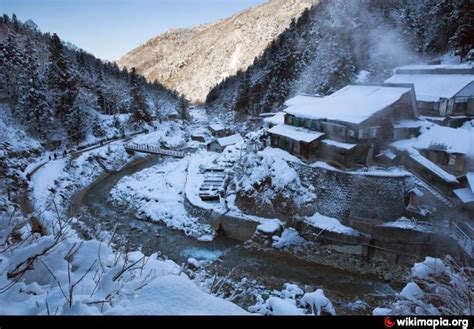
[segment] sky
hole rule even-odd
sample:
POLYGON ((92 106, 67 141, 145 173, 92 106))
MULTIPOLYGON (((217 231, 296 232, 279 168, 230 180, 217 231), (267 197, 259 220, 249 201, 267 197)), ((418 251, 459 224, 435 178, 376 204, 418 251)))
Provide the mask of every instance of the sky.
POLYGON ((70 42, 104 60, 115 60, 151 38, 170 29, 190 27, 228 17, 247 8, 266 2, 268 0, 0 0, 0 13, 11 16, 14 12, 20 21, 25 21, 29 19, 34 21, 42 32, 56 32, 61 39, 70 42))

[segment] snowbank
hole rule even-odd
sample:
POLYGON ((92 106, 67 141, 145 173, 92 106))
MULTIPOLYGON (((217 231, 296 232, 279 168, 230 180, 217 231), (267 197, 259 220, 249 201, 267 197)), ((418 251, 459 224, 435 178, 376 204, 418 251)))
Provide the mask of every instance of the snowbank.
POLYGON ((408 282, 398 295, 397 301, 384 305, 373 310, 374 315, 456 315, 468 315, 472 314, 471 298, 472 299, 471 285, 472 269, 468 267, 460 268, 449 255, 443 260, 437 258, 427 257, 423 262, 414 264, 408 282))
POLYGON ((318 289, 312 293, 307 293, 302 297, 301 301, 302 305, 309 305, 311 309, 313 314, 317 315, 321 315, 321 312, 324 311, 332 315, 336 315, 335 310, 331 302, 324 294, 323 289, 318 289))
POLYGON ((411 271, 412 276, 416 278, 422 279, 426 279, 430 276, 434 276, 442 274, 447 273, 447 269, 445 265, 441 259, 437 258, 430 257, 426 257, 424 261, 419 263, 415 263, 411 271))
POLYGON ((170 227, 184 231, 186 234, 198 237, 213 235, 213 231, 209 225, 199 223, 199 219, 189 215, 184 206, 184 195, 186 179, 187 175, 188 159, 177 159, 164 159, 162 163, 129 176, 122 178, 110 192, 110 198, 115 204, 129 208, 136 212, 141 216, 146 217, 155 222, 161 222, 170 227))
POLYGON ((336 312, 330 300, 325 295, 323 289, 318 289, 313 292, 305 292, 295 284, 285 283, 284 288, 281 292, 274 290, 265 301, 261 295, 257 295, 257 303, 249 308, 249 312, 265 315, 322 315, 324 313, 332 315, 336 315, 336 312))
POLYGON ((186 276, 180 273, 180 266, 169 260, 159 260, 156 254, 146 257, 140 252, 129 252, 126 257, 122 254, 116 254, 108 243, 95 240, 83 241, 76 238, 66 238, 59 242, 52 236, 38 237, 31 237, 28 246, 21 248, 12 248, 0 256, 0 284, 4 287, 8 284, 7 273, 14 273, 17 268, 21 269, 26 260, 37 255, 43 254, 23 276, 21 280, 4 293, 0 294, 0 314, 21 315, 37 314, 41 315, 54 314, 60 315, 87 314, 186 315, 195 314, 242 315, 247 313, 236 305, 203 292, 186 276), (71 301, 68 293, 64 295, 71 288, 73 292, 71 301), (124 267, 130 270, 123 271, 124 267))
POLYGON ((277 249, 293 246, 301 245, 305 240, 300 236, 296 230, 292 228, 287 228, 289 229, 285 229, 280 237, 276 236, 273 237, 274 241, 272 245, 275 248, 279 248, 277 249))
POLYGON ((128 301, 106 313, 106 315, 245 315, 249 314, 233 303, 224 300, 207 294, 203 292, 191 281, 187 278, 181 276, 171 275, 167 275, 156 279, 147 285, 145 289, 140 290, 134 299, 128 301))
POLYGON ((309 224, 315 227, 328 231, 338 233, 358 236, 360 233, 352 228, 346 226, 340 223, 338 219, 325 216, 321 214, 317 213, 315 215, 306 218, 305 221, 309 224))
POLYGON ((271 234, 279 230, 280 229, 282 225, 281 221, 280 221, 276 219, 270 219, 257 226, 257 230, 264 233, 271 234))

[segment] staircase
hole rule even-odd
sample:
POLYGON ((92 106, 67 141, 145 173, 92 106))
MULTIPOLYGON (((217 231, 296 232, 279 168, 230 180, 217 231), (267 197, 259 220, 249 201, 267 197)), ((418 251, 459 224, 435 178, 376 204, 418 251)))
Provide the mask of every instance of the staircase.
POLYGON ((441 192, 437 189, 419 177, 412 173, 416 179, 415 183, 418 187, 423 189, 428 192, 432 195, 439 201, 447 207, 451 209, 453 209, 456 207, 454 203, 450 200, 441 192))

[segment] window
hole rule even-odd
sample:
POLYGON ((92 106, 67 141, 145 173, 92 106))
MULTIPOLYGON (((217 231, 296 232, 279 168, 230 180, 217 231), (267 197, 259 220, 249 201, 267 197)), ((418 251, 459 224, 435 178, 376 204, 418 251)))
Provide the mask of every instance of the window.
POLYGON ((348 136, 353 137, 355 137, 355 131, 351 129, 349 129, 348 132, 348 136))
POLYGON ((378 137, 379 135, 380 127, 372 127, 368 128, 368 138, 369 138, 373 139, 378 137))
POLYGON ((346 137, 347 129, 346 127, 341 125, 330 123, 325 122, 321 124, 323 126, 325 131, 324 132, 328 134, 337 136, 345 138, 346 137))
POLYGON ((449 159, 449 161, 448 165, 450 166, 454 166, 456 162, 456 155, 451 155, 449 159))
POLYGON ((454 105, 454 113, 462 114, 466 113, 467 105, 467 103, 465 102, 456 102, 454 105))

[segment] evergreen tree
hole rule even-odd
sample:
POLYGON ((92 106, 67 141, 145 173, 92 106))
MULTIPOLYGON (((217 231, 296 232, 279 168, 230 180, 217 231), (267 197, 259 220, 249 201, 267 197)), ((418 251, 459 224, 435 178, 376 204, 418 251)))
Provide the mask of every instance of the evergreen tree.
POLYGON ((4 42, 0 43, 0 76, 2 85, 0 87, 6 91, 14 105, 16 103, 20 93, 18 88, 21 84, 22 62, 22 57, 18 49, 16 39, 11 33, 4 42))
POLYGON ((67 132, 70 140, 75 142, 79 142, 83 140, 86 134, 85 114, 82 109, 87 101, 83 95, 79 94, 74 100, 72 107, 67 112, 65 117, 66 127, 67 132))
POLYGON ((240 91, 234 108, 240 115, 245 114, 243 115, 249 114, 250 98, 251 97, 250 92, 250 84, 248 76, 248 74, 244 73, 243 73, 241 78, 240 87, 240 91))
POLYGON ((19 110, 16 112, 22 112, 23 121, 39 136, 44 137, 49 126, 52 122, 53 115, 47 102, 46 92, 43 87, 43 81, 39 78, 38 63, 34 47, 32 41, 28 40, 25 47, 24 57, 24 70, 25 80, 21 88, 21 93, 22 95, 17 106, 19 110))
POLYGON ((12 25, 14 32, 18 33, 19 32, 20 32, 21 27, 19 22, 15 13, 13 13, 12 18, 12 25))
POLYGON ((182 120, 189 120, 189 114, 187 110, 188 110, 189 103, 188 102, 184 96, 180 96, 178 101, 177 108, 177 109, 179 116, 182 120))
POLYGON ((133 122, 151 122, 152 119, 150 114, 144 93, 142 82, 141 83, 140 78, 136 73, 135 68, 133 68, 130 74, 131 84, 131 89, 130 93, 131 97, 131 117, 133 122))
POLYGON ((49 86, 52 92, 53 99, 52 103, 55 109, 56 115, 62 122, 66 123, 67 116, 68 112, 73 106, 78 92, 77 87, 77 79, 71 63, 67 58, 64 51, 64 47, 61 41, 57 35, 53 34, 50 40, 50 63, 47 77, 49 86))

